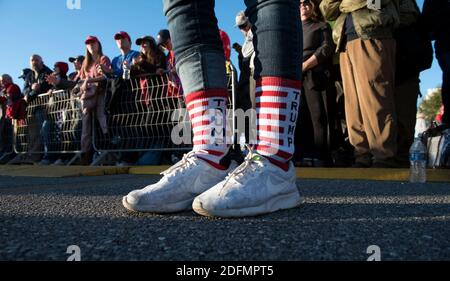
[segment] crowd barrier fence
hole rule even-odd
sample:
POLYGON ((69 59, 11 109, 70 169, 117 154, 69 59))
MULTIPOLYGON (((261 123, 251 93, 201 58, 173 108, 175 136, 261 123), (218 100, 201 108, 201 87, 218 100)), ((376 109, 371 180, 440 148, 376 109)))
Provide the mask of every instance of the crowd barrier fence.
MULTIPOLYGON (((107 121, 107 134, 101 129, 97 118, 92 118, 92 145, 96 155, 91 165, 101 165, 108 155, 118 155, 122 153, 161 151, 186 151, 192 149, 191 138, 191 127, 181 87, 168 71, 161 75, 145 75, 134 77, 128 80, 116 79, 109 80, 107 90, 104 96, 105 100, 105 110, 107 121)), ((56 91, 51 93, 43 94, 28 102, 26 118, 22 120, 14 120, 13 148, 18 157, 30 157, 30 155, 64 155, 67 166, 72 164, 81 156, 82 112, 82 105, 79 97, 73 95, 68 91, 56 91)), ((229 97, 228 107, 230 115, 228 118, 232 128, 235 128, 235 102, 236 74, 234 66, 230 65, 227 76, 229 97)))

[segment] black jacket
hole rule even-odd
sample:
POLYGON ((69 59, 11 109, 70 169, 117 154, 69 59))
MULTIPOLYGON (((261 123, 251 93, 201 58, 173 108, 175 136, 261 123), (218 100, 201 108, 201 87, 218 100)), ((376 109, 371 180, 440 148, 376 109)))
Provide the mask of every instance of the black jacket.
POLYGON ((303 62, 307 60, 312 56, 315 55, 319 64, 313 68, 303 73, 303 77, 304 89, 307 90, 314 89, 318 91, 322 91, 328 88, 331 75, 332 56, 333 56, 335 48, 332 38, 332 33, 331 28, 328 23, 321 22, 306 21, 302 23, 303 29, 303 62))
POLYGON ((323 63, 327 60, 331 59, 334 53, 335 49, 332 37, 332 32, 330 27, 327 23, 323 22, 318 22, 306 21, 302 23, 303 29, 303 62, 309 59, 314 54, 317 58, 319 64, 323 63))
POLYGON ((131 68, 131 76, 145 75, 148 74, 155 74, 157 70, 158 69, 162 69, 166 70, 167 68, 167 64, 166 59, 163 53, 162 52, 158 54, 157 53, 157 58, 155 59, 155 63, 150 63, 145 59, 136 64, 132 65, 131 68))
POLYGON ((34 71, 31 71, 25 78, 25 83, 23 91, 23 95, 28 98, 28 101, 34 99, 41 94, 46 93, 53 87, 47 82, 45 78, 46 76, 51 74, 52 72, 48 67, 44 65, 43 69, 39 72, 38 77, 35 77, 35 75, 34 71), (32 86, 35 82, 36 83, 40 84, 40 89, 37 91, 32 90, 32 86))
POLYGON ((426 27, 427 31, 431 33, 433 39, 436 40, 436 53, 446 52, 450 52, 450 0, 425 0, 423 7, 423 15, 424 23, 426 27))

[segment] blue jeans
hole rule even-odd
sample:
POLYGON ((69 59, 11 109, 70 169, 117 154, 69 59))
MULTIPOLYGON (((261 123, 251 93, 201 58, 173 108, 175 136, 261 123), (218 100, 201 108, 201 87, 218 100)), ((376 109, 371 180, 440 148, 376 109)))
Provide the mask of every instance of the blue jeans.
MULTIPOLYGON (((180 76, 185 94, 207 89, 223 89, 227 87, 224 52, 214 11, 215 0, 164 0, 164 12, 167 18, 173 44, 175 56, 177 60, 177 71, 180 76)), ((256 54, 255 63, 255 79, 271 76, 294 80, 301 80, 302 44, 302 33, 298 0, 244 0, 247 7, 246 13, 253 25, 254 45, 256 54)))
POLYGON ((450 52, 445 52, 441 53, 438 53, 436 56, 438 60, 440 66, 443 72, 442 93, 442 101, 444 106, 444 110, 443 123, 448 124, 450 124, 450 52))

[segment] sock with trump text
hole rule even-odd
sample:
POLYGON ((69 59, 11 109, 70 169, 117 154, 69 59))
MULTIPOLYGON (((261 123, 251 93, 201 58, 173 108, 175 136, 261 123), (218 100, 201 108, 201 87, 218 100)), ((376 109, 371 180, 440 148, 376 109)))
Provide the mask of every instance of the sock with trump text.
POLYGON ((300 81, 290 80, 277 77, 263 77, 257 81, 256 92, 257 132, 256 152, 270 160, 274 164, 286 171, 289 169, 289 161, 293 156, 295 149, 294 142, 295 128, 297 120, 299 107, 301 83, 300 81))
POLYGON ((198 157, 218 169, 228 169, 227 165, 222 160, 229 150, 229 142, 227 138, 226 123, 226 112, 228 97, 228 93, 226 89, 209 89, 191 93, 186 95, 186 103, 189 116, 192 124, 193 132, 193 149, 198 157))

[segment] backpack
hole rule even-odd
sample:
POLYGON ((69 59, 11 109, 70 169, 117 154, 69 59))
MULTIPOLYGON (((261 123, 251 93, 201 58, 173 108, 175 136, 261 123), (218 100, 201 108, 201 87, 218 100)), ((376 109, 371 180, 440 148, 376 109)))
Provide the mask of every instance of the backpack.
POLYGON ((450 168, 450 129, 443 130, 443 129, 438 127, 430 129, 423 133, 422 137, 426 144, 428 152, 428 168, 450 168))

